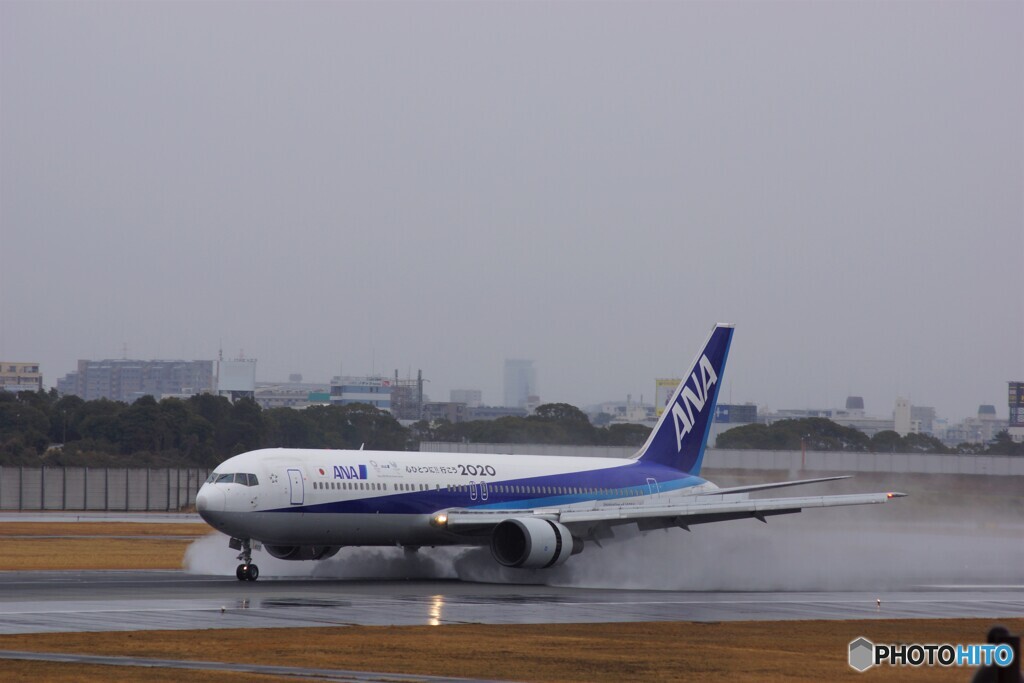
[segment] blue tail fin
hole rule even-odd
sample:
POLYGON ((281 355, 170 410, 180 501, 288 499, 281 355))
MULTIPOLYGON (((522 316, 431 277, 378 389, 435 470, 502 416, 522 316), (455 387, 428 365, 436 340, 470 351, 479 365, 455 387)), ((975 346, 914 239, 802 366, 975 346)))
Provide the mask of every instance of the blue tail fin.
POLYGON ((636 456, 639 460, 668 466, 695 475, 700 471, 708 434, 714 415, 725 366, 734 329, 732 325, 718 324, 713 330, 705 345, 692 364, 687 374, 677 388, 644 446, 636 456))

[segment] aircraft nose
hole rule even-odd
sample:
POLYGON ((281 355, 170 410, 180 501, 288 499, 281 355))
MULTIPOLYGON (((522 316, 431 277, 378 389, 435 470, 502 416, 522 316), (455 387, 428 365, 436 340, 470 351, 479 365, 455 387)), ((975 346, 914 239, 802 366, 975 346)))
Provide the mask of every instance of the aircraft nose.
POLYGON ((208 515, 224 511, 226 504, 226 498, 224 492, 217 489, 209 485, 203 485, 197 494, 196 501, 196 507, 197 511, 207 522, 212 523, 208 515))

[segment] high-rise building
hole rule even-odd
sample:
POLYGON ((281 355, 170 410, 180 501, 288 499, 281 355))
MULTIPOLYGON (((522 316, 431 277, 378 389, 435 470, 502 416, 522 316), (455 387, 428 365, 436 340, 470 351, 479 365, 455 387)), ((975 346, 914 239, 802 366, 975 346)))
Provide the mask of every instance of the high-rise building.
POLYGON ((894 424, 894 429, 901 437, 906 436, 913 431, 911 421, 911 406, 910 401, 904 398, 897 398, 895 404, 893 416, 894 424))
POLYGON ((533 360, 517 359, 506 359, 504 366, 504 406, 512 408, 525 408, 530 402, 530 398, 538 396, 536 374, 533 360))
POLYGON ((197 394, 214 390, 213 361, 167 361, 157 360, 149 361, 122 359, 100 361, 78 360, 78 370, 58 380, 58 391, 63 394, 78 396, 86 401, 104 398, 129 403, 149 394, 157 399, 166 395, 197 394))

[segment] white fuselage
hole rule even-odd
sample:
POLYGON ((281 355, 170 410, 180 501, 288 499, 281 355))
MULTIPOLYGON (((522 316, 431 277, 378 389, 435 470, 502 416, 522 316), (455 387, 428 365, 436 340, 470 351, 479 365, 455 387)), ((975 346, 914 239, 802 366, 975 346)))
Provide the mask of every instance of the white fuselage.
POLYGON ((230 536, 283 545, 435 545, 473 542, 430 523, 436 512, 450 509, 507 510, 555 507, 561 510, 651 502, 652 498, 701 492, 715 486, 700 478, 669 468, 628 459, 510 455, 286 449, 267 449, 238 455, 222 463, 197 494, 197 509, 206 521, 230 536))

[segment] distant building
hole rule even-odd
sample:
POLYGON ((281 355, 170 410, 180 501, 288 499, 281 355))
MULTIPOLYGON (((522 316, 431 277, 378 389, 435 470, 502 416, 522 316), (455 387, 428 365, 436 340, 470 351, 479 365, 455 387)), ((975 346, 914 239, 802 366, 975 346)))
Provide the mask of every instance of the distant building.
POLYGON ((218 360, 217 385, 217 394, 226 397, 232 402, 245 398, 255 399, 255 389, 256 359, 250 359, 241 358, 228 361, 218 360))
POLYGON ((462 402, 428 402, 423 405, 422 419, 432 422, 444 420, 453 423, 457 423, 465 421, 468 413, 467 405, 462 402))
POLYGON ((895 404, 893 415, 894 429, 902 438, 914 431, 911 424, 911 406, 909 400, 902 398, 897 398, 895 404))
POLYGON ((608 402, 600 404, 596 407, 596 412, 592 410, 592 417, 602 414, 610 416, 607 420, 607 425, 622 424, 634 424, 652 427, 657 423, 656 406, 633 401, 631 395, 627 395, 625 402, 608 402))
POLYGON ((953 446, 962 443, 986 443, 994 439, 995 435, 1004 430, 1008 429, 1008 421, 998 418, 994 405, 984 404, 979 406, 977 417, 968 418, 958 424, 948 427, 941 439, 945 444, 953 446))
POLYGON ((257 385, 255 389, 255 401, 264 409, 279 408, 284 407, 300 409, 315 405, 324 405, 330 403, 329 384, 323 384, 293 382, 284 383, 269 383, 257 385))
POLYGON ((392 395, 392 380, 379 376, 372 376, 368 377, 335 377, 332 381, 330 387, 330 401, 332 405, 348 405, 358 403, 368 404, 381 410, 390 411, 392 395))
POLYGON ((749 424, 756 423, 758 419, 758 410, 756 404, 749 403, 745 404, 720 404, 716 405, 714 420, 724 424, 749 424))
POLYGON ((123 359, 113 360, 108 359, 99 361, 78 360, 78 370, 58 380, 58 392, 67 395, 75 395, 87 401, 105 399, 130 403, 146 395, 159 399, 165 396, 187 396, 212 391, 214 387, 213 361, 152 360, 148 361, 123 359))
POLYGON ((450 401, 454 403, 463 403, 469 408, 475 408, 482 405, 482 391, 477 389, 452 389, 450 392, 450 401))
POLYGON ((1009 411, 1008 432, 1013 440, 1019 442, 1024 442, 1024 382, 1009 381, 1008 404, 1009 411))
POLYGON ((416 379, 411 379, 400 380, 397 369, 394 374, 394 378, 391 382, 391 412, 395 418, 404 421, 417 421, 424 418, 423 413, 423 405, 427 400, 424 394, 424 382, 422 370, 418 370, 416 379))
POLYGON ((22 362, 0 361, 0 391, 6 391, 14 393, 22 391, 29 391, 34 392, 42 390, 43 386, 39 364, 34 362, 22 362))
POLYGON ((709 431, 708 444, 713 447, 717 444, 717 439, 720 434, 733 428, 744 425, 758 423, 758 410, 756 404, 748 403, 746 404, 717 404, 713 421, 709 431))
POLYGON ((504 387, 505 407, 514 408, 525 408, 530 401, 530 398, 538 396, 536 371, 532 360, 516 359, 506 359, 504 366, 504 387))
POLYGON ((917 431, 924 434, 933 435, 936 421, 937 419, 935 407, 911 406, 911 422, 916 424, 917 431))
POLYGON ((863 397, 851 396, 846 399, 846 407, 842 409, 785 409, 761 415, 759 420, 769 425, 775 422, 786 419, 823 418, 831 420, 837 424, 863 432, 869 436, 873 436, 882 431, 894 430, 895 424, 894 420, 869 416, 865 414, 863 397))
POLYGON ((659 418, 666 408, 681 380, 677 378, 664 378, 655 380, 655 415, 659 418))
POLYGON ((529 414, 525 408, 517 408, 486 406, 482 406, 475 408, 466 408, 467 420, 471 421, 476 420, 492 420, 504 417, 525 417, 529 414))

